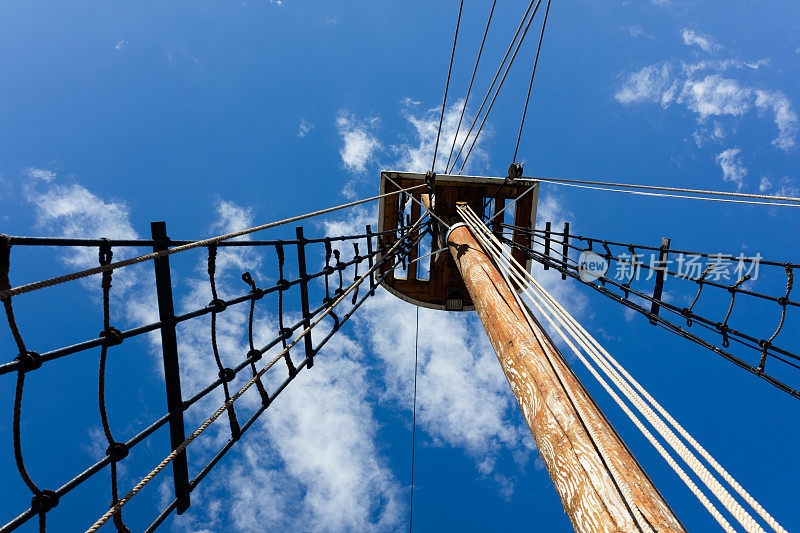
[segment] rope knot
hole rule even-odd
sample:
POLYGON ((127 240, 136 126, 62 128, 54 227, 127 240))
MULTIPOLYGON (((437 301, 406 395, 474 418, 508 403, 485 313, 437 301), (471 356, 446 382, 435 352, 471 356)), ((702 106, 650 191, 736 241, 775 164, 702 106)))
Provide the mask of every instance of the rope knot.
POLYGON ((256 362, 260 360, 263 356, 262 352, 256 349, 252 349, 247 352, 247 359, 252 362, 256 362))
POLYGON ((218 376, 221 380, 225 383, 231 382, 235 377, 236 373, 233 369, 229 368, 224 368, 219 371, 218 376))
POLYGON ((59 496, 54 490, 43 490, 33 496, 31 504, 32 510, 38 513, 46 513, 58 505, 59 501, 59 496))
POLYGON ((31 351, 27 351, 19 354, 15 359, 20 365, 20 370, 26 372, 38 369, 42 366, 42 362, 40 354, 36 352, 31 351))
POLYGON ((227 303, 223 300, 218 298, 216 298, 209 302, 208 306, 213 308, 213 312, 217 313, 225 311, 227 307, 227 303))
POLYGON ((102 243, 99 248, 99 263, 102 265, 107 265, 111 263, 113 256, 113 252, 108 239, 106 238, 101 238, 102 243))
POLYGON ((113 462, 118 462, 127 457, 129 452, 129 448, 126 443, 118 442, 112 442, 106 450, 106 455, 110 457, 113 462))
POLYGON ((113 346, 119 345, 123 342, 124 338, 121 332, 117 329, 113 327, 108 327, 99 333, 99 336, 104 339, 103 345, 108 347, 113 346))

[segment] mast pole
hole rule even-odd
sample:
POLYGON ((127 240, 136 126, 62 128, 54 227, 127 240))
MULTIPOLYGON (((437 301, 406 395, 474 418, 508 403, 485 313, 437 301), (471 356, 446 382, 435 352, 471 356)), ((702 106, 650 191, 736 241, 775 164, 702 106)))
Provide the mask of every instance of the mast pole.
POLYGON ((575 530, 580 532, 637 531, 685 531, 678 519, 572 371, 566 361, 535 319, 533 325, 528 322, 511 289, 466 225, 456 223, 447 235, 448 246, 534 439, 566 512, 575 530), (535 333, 547 344, 553 359, 548 358, 535 333), (595 441, 586 426, 591 426, 595 441))

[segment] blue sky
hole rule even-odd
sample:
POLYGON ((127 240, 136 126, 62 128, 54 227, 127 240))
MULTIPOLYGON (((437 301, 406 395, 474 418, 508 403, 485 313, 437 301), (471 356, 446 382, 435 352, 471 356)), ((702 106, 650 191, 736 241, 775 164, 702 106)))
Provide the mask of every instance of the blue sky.
MULTIPOLYGON (((16 235, 148 237, 150 220, 166 220, 171 237, 196 238, 287 217, 375 193, 381 168, 423 172, 430 163, 458 2, 305 2, 285 0, 220 4, 211 2, 3 3, 0 30, 0 232, 16 235)), ((797 196, 800 191, 798 112, 800 105, 800 6, 795 2, 698 2, 667 0, 637 2, 553 1, 520 153, 527 175, 580 178, 797 196)), ((393 530, 407 528, 414 309, 382 292, 287 392, 199 489, 190 512, 163 527, 177 531, 229 531, 261 529, 393 530)), ((414 529, 569 531, 569 524, 476 317, 422 310, 414 529)), ((544 277, 548 285, 582 322, 789 531, 800 527, 796 504, 797 401, 708 352, 655 328, 574 282, 544 277)), ((538 223, 571 221, 573 232, 656 246, 665 235, 678 248, 800 262, 793 239, 800 229, 798 210, 638 197, 542 185, 538 223)), ((96 353, 56 361, 28 377, 23 447, 33 478, 52 489, 103 454, 96 403, 96 353)), ((92 280, 14 299, 25 340, 40 351, 94 336, 100 328, 97 282, 92 280)), ((109 410, 115 433, 129 436, 164 410, 158 348, 150 338, 121 345, 110 366, 109 410)), ((510 162, 535 49, 530 34, 467 167, 468 173, 502 176, 510 162)), ((577 362, 576 370, 688 528, 703 531, 717 526, 577 362)), ((491 3, 467 0, 446 111, 445 134, 452 134, 491 3)), ((527 2, 499 2, 467 113, 471 120, 527 2)), ((115 276, 114 320, 127 327, 153 318, 149 266, 115 276)), ((12 253, 12 285, 94 264, 96 255, 16 248, 12 253)), ((107 479, 100 476, 66 498, 51 516, 54 531, 88 528, 108 503, 107 479)), ((30 502, 12 462, 10 429, 13 376, 6 375, 0 392, 7 419, 0 427, 3 519, 30 502)), ((185 390, 196 390, 214 374, 206 327, 179 330, 185 390)), ((209 301, 201 251, 172 261, 177 307, 184 310, 209 301)), ((235 293, 243 269, 274 277, 274 258, 263 252, 224 253, 220 260, 221 288, 235 293)), ((166 474, 124 510, 129 526, 139 531, 151 521, 171 490, 166 474)), ((150 445, 126 460, 121 486, 129 487, 165 455, 168 436, 160 431, 150 445)), ((377 221, 372 207, 305 224, 308 235, 339 234, 377 221)), ((735 310, 731 322, 768 336, 775 328, 778 309, 755 307, 735 310)), ((225 323, 225 348, 238 354, 243 316, 232 313, 225 323)), ((195 468, 226 437, 223 426, 197 445, 195 468)), ((780 296, 785 279, 765 275, 752 286, 780 296)), ((800 341, 791 311, 781 339, 791 350, 800 341)), ((669 296, 682 303, 690 292, 667 285, 669 296)), ((7 360, 15 353, 8 333, 0 335, 7 360)), ((262 316, 264 329, 273 328, 274 307, 262 316)), ((202 422, 200 408, 189 415, 189 428, 202 422)), ((292 238, 289 226, 268 235, 292 238)))

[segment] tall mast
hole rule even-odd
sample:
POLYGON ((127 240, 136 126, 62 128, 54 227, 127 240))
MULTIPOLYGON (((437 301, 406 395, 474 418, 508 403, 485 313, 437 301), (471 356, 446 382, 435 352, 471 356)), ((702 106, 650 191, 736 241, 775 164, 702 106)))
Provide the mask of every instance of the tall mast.
POLYGON ((528 320, 509 286, 466 225, 458 224, 450 230, 447 243, 510 386, 515 396, 562 502, 575 530, 581 532, 634 531, 684 531, 683 527, 655 487, 537 322, 528 320))

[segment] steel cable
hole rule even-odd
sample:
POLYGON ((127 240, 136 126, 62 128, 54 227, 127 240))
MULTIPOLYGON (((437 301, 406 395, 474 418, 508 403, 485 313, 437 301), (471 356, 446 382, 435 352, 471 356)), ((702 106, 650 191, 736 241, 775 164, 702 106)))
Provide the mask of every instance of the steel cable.
POLYGON ((463 7, 463 0, 461 0, 459 8, 457 21, 448 71, 442 107, 433 155, 433 159, 431 167, 432 173, 435 169, 435 164, 437 156, 439 142, 446 105, 454 57, 460 25, 460 23, 463 7))
POLYGON ((467 133, 461 146, 453 162, 453 166, 446 170, 447 173, 451 173, 457 163, 458 159, 464 148, 483 109, 502 70, 519 34, 523 27, 530 11, 537 0, 531 0, 510 43, 489 87, 467 133))
POLYGON ((547 21, 550 7, 550 0, 548 0, 544 17, 542 28, 539 39, 533 67, 522 116, 518 136, 516 143, 514 154, 511 161, 512 163, 516 162, 517 155, 523 129, 535 75, 537 67, 547 21))
POLYGON ((522 34, 515 50, 504 73, 480 124, 478 130, 473 138, 472 143, 459 168, 458 174, 460 175, 464 168, 472 151, 476 145, 481 132, 492 109, 497 97, 512 66, 515 58, 522 45, 525 37, 541 4, 541 0, 538 0, 535 8, 522 34))
POLYGON ((445 172, 449 167, 450 163, 457 140, 460 129, 468 103, 472 88, 484 47, 493 15, 497 0, 493 0, 489 16, 479 49, 471 78, 468 87, 460 115, 458 123, 445 167, 445 172))

